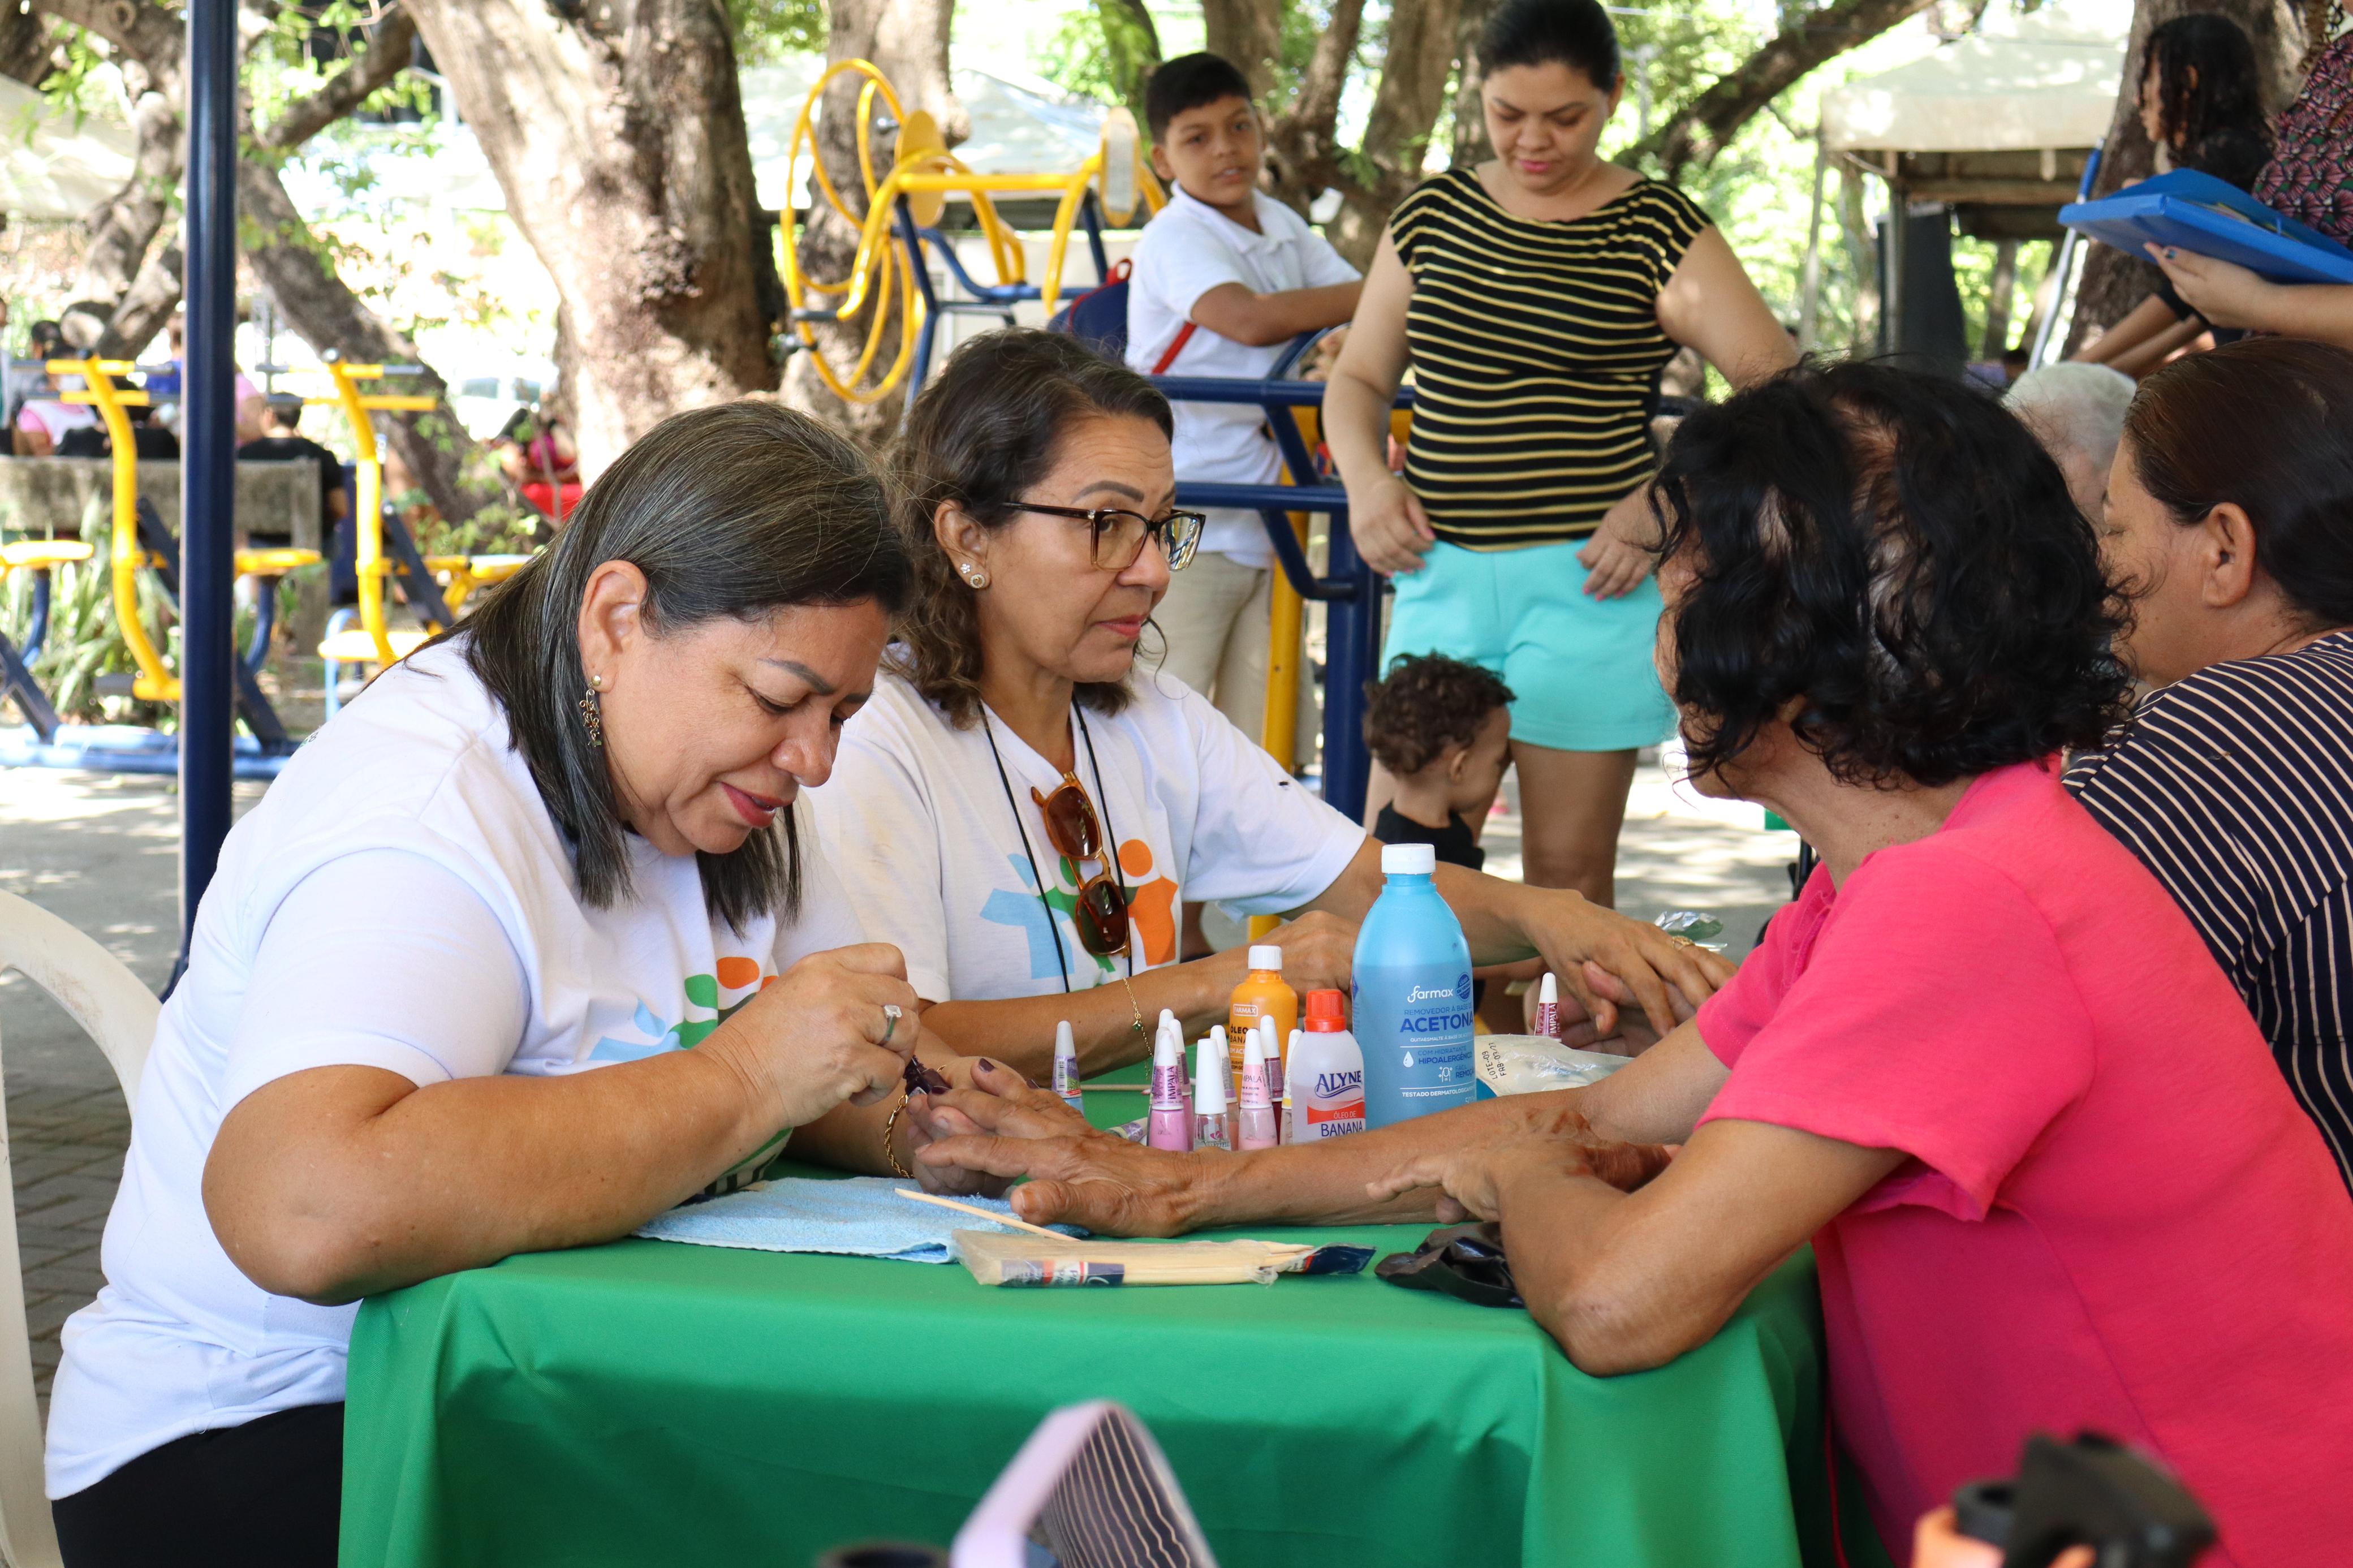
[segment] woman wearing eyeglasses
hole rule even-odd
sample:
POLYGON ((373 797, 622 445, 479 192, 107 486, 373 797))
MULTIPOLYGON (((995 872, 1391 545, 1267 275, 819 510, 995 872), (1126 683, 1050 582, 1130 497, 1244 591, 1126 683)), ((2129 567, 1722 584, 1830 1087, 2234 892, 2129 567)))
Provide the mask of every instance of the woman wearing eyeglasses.
MULTIPOLYGON (((1168 404, 1145 378, 1058 334, 1008 331, 971 341, 918 397, 897 454, 902 524, 915 564, 915 588, 872 700, 846 728, 832 782, 815 793, 821 831, 871 938, 899 945, 929 1026, 956 1047, 1043 1078, 1059 1019, 1074 1026, 1082 1070, 1091 1074, 1141 1059, 1164 1007, 1195 1031, 1221 1021, 1244 969, 1241 951, 1178 963, 1178 904, 1187 899, 1293 918, 1275 934, 1293 988, 1346 987, 1357 921, 1381 888, 1377 845, 1298 784, 1202 698, 1157 670, 1151 612, 1198 543, 1200 516, 1176 510, 1168 404)), ((1587 960, 1619 976, 1660 1028, 1670 1027, 1730 973, 1721 960, 1561 890, 1540 890, 1440 867, 1440 884, 1482 964, 1539 955, 1580 991, 1587 960)))

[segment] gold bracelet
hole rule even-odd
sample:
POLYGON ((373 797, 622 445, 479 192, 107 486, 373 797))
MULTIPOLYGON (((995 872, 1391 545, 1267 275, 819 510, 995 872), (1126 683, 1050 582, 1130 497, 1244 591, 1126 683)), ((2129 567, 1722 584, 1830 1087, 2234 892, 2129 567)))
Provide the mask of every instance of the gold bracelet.
POLYGON ((901 1179, 913 1179, 914 1173, 901 1162, 892 1142, 895 1127, 912 1098, 912 1091, 906 1091, 888 1117, 881 1136, 886 1160, 892 1173, 901 1179))
POLYGON ((1130 979, 1123 973, 1119 977, 1130 1001, 1133 1018, 1131 1028, 1133 1034, 1142 1037, 1146 1031, 1146 1026, 1137 1000, 1134 995, 1130 979))

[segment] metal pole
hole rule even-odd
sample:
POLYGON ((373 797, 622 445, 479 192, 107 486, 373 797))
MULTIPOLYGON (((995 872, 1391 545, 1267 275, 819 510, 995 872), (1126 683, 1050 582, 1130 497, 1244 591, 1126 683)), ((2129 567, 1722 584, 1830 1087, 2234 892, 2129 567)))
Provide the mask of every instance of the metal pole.
POLYGON ((236 698, 233 632, 233 506, 235 470, 234 310, 237 127, 237 0, 189 0, 186 12, 189 133, 185 199, 186 335, 184 391, 179 775, 181 804, 181 952, 174 976, 186 966, 195 919, 231 825, 233 725, 236 698))
MULTIPOLYGON (((2048 310, 2043 311, 2030 352, 2029 369, 2034 369, 2045 364, 2055 322, 2065 305, 2080 237, 2079 232, 2070 227, 2051 266, 2049 276, 2057 279, 2048 310)), ((2088 156, 2076 197, 2079 204, 2089 201, 2096 180, 2102 158, 2103 146, 2095 145, 2088 156)))

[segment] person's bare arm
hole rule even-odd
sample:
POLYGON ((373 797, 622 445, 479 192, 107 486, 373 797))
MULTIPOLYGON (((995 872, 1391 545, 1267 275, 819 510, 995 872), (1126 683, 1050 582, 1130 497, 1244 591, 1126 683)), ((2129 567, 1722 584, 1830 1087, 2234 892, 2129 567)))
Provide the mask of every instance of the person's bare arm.
POLYGON ((332 1065, 290 1074, 248 1094, 223 1120, 204 1169, 206 1211, 229 1258, 264 1290, 331 1305, 525 1252, 609 1240, 688 1196, 791 1127, 809 1122, 848 1099, 879 1100, 898 1084, 913 1030, 887 1050, 871 1044, 885 1002, 913 1009, 896 949, 876 944, 816 955, 795 965, 695 1047, 570 1075, 469 1077, 422 1087, 381 1068, 332 1065))
MULTIPOLYGON (((964 1000, 926 1005, 923 1024, 962 1055, 992 1057, 1040 1083, 1050 1079, 1056 1023, 1071 1021, 1082 1076, 1094 1076, 1148 1058, 1158 1014, 1165 1008, 1176 1014, 1189 1038, 1227 1021, 1231 993, 1247 976, 1247 949, 1238 947, 1206 958, 1139 972, 1133 980, 1134 1007, 1127 987, 1115 979, 1086 990, 999 1000, 964 1000), (1140 1034, 1134 1026, 1139 1013, 1145 1026, 1140 1034)), ((1302 995, 1312 989, 1345 989, 1356 937, 1355 923, 1313 912, 1285 923, 1258 944, 1282 947, 1287 981, 1302 995)), ((1094 961, 1075 950, 1068 956, 1074 966, 1094 961)))
POLYGON ((1350 321, 1356 310, 1362 284, 1354 282, 1259 294, 1240 282, 1227 282, 1208 290, 1191 305, 1190 319, 1200 326, 1221 336, 1253 347, 1281 344, 1300 334, 1350 321))
MULTIPOLYGON (((1733 973, 1730 963, 1692 944, 1678 942, 1654 927, 1592 904, 1574 890, 1534 888, 1452 866, 1436 867, 1435 885, 1462 925, 1473 964, 1490 965, 1541 957, 1607 1035, 1614 1026, 1620 997, 1595 987, 1584 966, 1595 963, 1620 983, 1663 1035, 1733 973)), ((1383 887, 1379 843, 1368 838, 1343 873, 1305 908, 1360 922, 1383 887)))
MULTIPOLYGON (((1630 1189, 1651 1178, 1665 1162, 1658 1142, 1681 1141, 1723 1081, 1724 1069, 1705 1049, 1669 1051, 1665 1043, 1592 1088, 1496 1099, 1350 1136, 1256 1152, 1182 1153, 1142 1148, 1090 1129, 1049 1094, 1000 1089, 989 1098, 944 1098, 979 1129, 976 1136, 944 1139, 923 1151, 918 1160, 1029 1181, 1012 1194, 1017 1212, 1035 1224, 1066 1220, 1105 1234, 1170 1236, 1203 1229, 1268 1224, 1392 1223, 1436 1217, 1438 1194, 1425 1187, 1376 1197, 1366 1184, 1424 1159, 1534 1135, 1583 1147, 1591 1168, 1630 1189), (1608 1095, 1611 1086, 1639 1070, 1641 1078, 1608 1095), (1688 1113, 1678 1125, 1672 1120, 1677 1107, 1688 1113), (1588 1119, 1606 1110, 1609 1124, 1588 1119)), ((1696 1032, 1687 1025, 1676 1033, 1696 1043, 1696 1032)))
POLYGON ((1700 1128, 1662 1174, 1630 1193, 1604 1180, 1588 1144, 1540 1135, 1432 1153, 1372 1184, 1366 1196, 1375 1202, 1443 1187, 1448 1200, 1438 1208, 1440 1220, 1474 1216, 1501 1223, 1515 1283, 1532 1315, 1581 1370, 1607 1376, 1659 1366, 1712 1337, 1752 1289, 1823 1225, 1855 1202, 1902 1163, 1901 1151, 1862 1147, 1760 1121, 1719 1121, 1700 1128))
POLYGON ((2123 318, 2101 334, 2097 340, 2070 357, 2073 362, 2107 364, 2122 369, 2117 361, 2147 344, 2153 339, 2176 329, 2182 322, 2158 295, 2147 294, 2123 318))
POLYGON ((2195 345, 2209 331, 2209 324, 2195 314, 2173 321, 2127 352, 2121 353, 2107 362, 2109 367, 2137 381, 2169 361, 2174 355, 2195 345))
MULTIPOLYGON (((1796 346, 1772 313, 1719 229, 1710 226, 1694 238, 1662 291, 1654 311, 1661 329, 1672 341, 1697 351, 1736 388, 1746 388, 1797 363, 1796 346)), ((1614 504, 1577 557, 1588 571, 1584 591, 1595 598, 1616 598, 1632 591, 1652 571, 1657 531, 1647 484, 1614 504)))
POLYGON ((2353 349, 2353 285, 2276 284, 2234 264, 2181 250, 2151 245, 2146 247, 2154 262, 2167 273, 2186 303, 2213 326, 2268 331, 2353 349))
POLYGON ((1417 573, 1436 538, 1421 502, 1388 466, 1391 408, 1409 360, 1406 326, 1414 281, 1385 233, 1371 264, 1347 338, 1326 385, 1323 402, 1323 431, 1349 500, 1351 533, 1364 559, 1377 570, 1393 575, 1417 573))

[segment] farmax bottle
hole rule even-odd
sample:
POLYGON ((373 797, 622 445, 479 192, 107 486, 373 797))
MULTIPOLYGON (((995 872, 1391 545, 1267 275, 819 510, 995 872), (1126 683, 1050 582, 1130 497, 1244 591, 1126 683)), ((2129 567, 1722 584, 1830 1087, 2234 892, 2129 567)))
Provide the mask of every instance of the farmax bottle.
POLYGON ((1286 1066, 1293 1103, 1293 1123, 1287 1142, 1310 1142, 1364 1131, 1366 1125, 1363 1086, 1363 1061, 1356 1043, 1348 1031, 1344 995, 1335 990, 1311 992, 1306 999, 1306 1028, 1296 1037, 1286 1066))
POLYGON ((1362 924, 1353 963, 1353 1030, 1363 1058, 1366 1124, 1376 1128, 1472 1102, 1475 1093, 1473 995, 1467 943, 1459 921, 1434 887, 1435 851, 1427 844, 1398 844, 1382 847, 1385 886, 1362 924))

